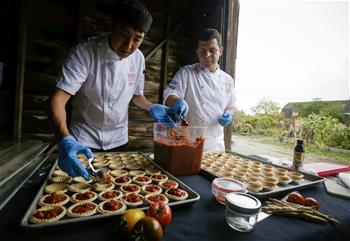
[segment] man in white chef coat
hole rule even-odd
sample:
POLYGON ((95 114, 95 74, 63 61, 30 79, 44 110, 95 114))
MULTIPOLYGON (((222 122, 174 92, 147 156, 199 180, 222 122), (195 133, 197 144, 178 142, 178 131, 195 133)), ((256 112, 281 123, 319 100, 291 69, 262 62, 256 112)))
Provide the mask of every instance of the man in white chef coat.
POLYGON ((198 63, 185 66, 178 71, 164 92, 164 102, 167 106, 172 107, 177 120, 186 116, 192 126, 206 126, 204 151, 225 151, 223 127, 231 124, 235 108, 235 97, 234 80, 230 75, 221 70, 218 61, 223 52, 220 33, 214 29, 205 29, 199 35, 196 52, 198 59, 198 63))
POLYGON ((82 176, 87 180, 88 174, 77 158, 77 153, 83 153, 89 158, 93 157, 92 151, 126 151, 128 139, 128 108, 130 101, 142 109, 148 110, 156 122, 172 123, 172 121, 167 114, 169 108, 160 104, 152 104, 143 95, 145 67, 145 61, 142 52, 138 49, 150 27, 152 22, 152 17, 149 11, 138 1, 124 0, 117 5, 114 14, 114 23, 112 27, 112 34, 99 37, 92 38, 74 47, 65 62, 54 93, 50 100, 50 116, 54 126, 60 152, 58 165, 71 176, 82 176), (72 96, 72 119, 68 130, 66 122, 66 104, 72 96))

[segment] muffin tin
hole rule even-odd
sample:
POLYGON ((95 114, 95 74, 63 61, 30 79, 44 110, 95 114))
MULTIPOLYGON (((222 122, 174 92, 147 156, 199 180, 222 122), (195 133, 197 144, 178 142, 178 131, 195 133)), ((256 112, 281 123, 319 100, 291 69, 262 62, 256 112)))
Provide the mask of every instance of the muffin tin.
POLYGON ((201 166, 202 170, 211 177, 230 177, 242 182, 246 185, 249 193, 261 199, 265 199, 274 196, 281 195, 289 191, 302 189, 307 187, 315 185, 326 180, 322 177, 316 176, 291 169, 271 164, 264 163, 258 160, 233 152, 213 152, 204 154, 201 166))
MULTIPOLYGON (((136 185, 140 187, 140 194, 144 197, 149 194, 141 189, 143 185, 157 184, 162 189, 161 194, 166 194, 166 189, 160 186, 158 182, 154 177, 157 175, 161 175, 171 181, 177 183, 179 188, 187 192, 188 196, 183 200, 176 200, 169 198, 168 206, 176 206, 194 202, 200 199, 199 195, 179 180, 163 169, 158 165, 149 159, 144 154, 135 152, 111 152, 107 153, 94 153, 94 157, 93 164, 95 168, 105 168, 110 170, 110 173, 113 178, 112 187, 103 187, 97 184, 92 178, 90 182, 83 181, 79 182, 80 178, 70 178, 66 173, 59 169, 56 161, 47 177, 21 221, 21 227, 28 229, 36 229, 60 226, 94 220, 119 215, 123 212, 115 213, 101 212, 98 208, 96 213, 90 216, 75 217, 71 217, 65 213, 65 216, 56 221, 45 223, 33 223, 30 220, 34 211, 40 208, 39 202, 42 197, 52 191, 57 187, 59 192, 64 193, 69 196, 70 201, 62 206, 67 210, 74 204, 72 197, 75 193, 82 192, 89 190, 94 192, 98 195, 106 189, 123 191, 120 185, 114 182, 114 179, 121 177, 128 177, 132 180, 131 185, 136 185), (136 182, 137 177, 148 177, 147 180, 151 180, 151 183, 144 184, 136 182), (114 169, 118 166, 120 169, 114 169)), ((147 209, 149 205, 145 200, 142 204, 135 207, 143 210, 147 209)), ((84 167, 87 167, 87 159, 83 156, 78 156, 84 167)), ((98 205, 104 201, 99 198, 95 198, 91 203, 98 205)), ((127 206, 126 210, 134 207, 125 203, 127 206)), ((121 195, 118 201, 124 201, 121 195)), ((123 195, 128 195, 124 193, 123 195)))

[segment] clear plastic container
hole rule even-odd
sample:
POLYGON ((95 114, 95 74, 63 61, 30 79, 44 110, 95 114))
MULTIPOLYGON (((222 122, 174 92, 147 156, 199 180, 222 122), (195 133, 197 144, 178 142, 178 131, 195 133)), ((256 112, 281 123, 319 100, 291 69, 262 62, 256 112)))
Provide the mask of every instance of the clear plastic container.
POLYGON ((225 198, 228 193, 235 192, 241 192, 245 193, 247 192, 246 185, 243 183, 235 179, 227 177, 224 177, 220 178, 215 178, 212 183, 212 192, 218 202, 225 204, 225 198))
POLYGON ((204 145, 204 137, 205 127, 185 126, 175 126, 167 124, 155 123, 154 126, 154 161, 175 176, 184 175, 189 175, 197 173, 200 171, 204 145))
POLYGON ((226 212, 226 220, 229 226, 234 229, 241 232, 248 232, 252 231, 257 221, 258 215, 260 211, 261 207, 261 202, 255 197, 245 193, 228 193, 225 198, 226 212))

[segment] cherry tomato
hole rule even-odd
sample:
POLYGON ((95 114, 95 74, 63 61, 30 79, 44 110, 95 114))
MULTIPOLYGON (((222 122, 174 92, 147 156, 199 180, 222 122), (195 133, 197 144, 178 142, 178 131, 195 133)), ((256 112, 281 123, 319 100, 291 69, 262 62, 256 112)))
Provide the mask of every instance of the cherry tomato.
POLYGON ((126 237, 130 235, 131 234, 134 227, 138 221, 146 216, 144 212, 145 211, 143 211, 139 209, 129 209, 121 216, 119 225, 118 229, 120 233, 126 237))
POLYGON ((299 204, 302 205, 304 204, 304 198, 300 193, 296 192, 291 192, 288 196, 287 201, 293 203, 299 204))
POLYGON ((162 239, 163 235, 163 230, 161 225, 156 219, 152 217, 146 216, 138 221, 135 226, 131 237, 133 241, 134 240, 142 240, 159 241, 162 239))
POLYGON ((163 228, 171 223, 172 217, 172 212, 169 206, 168 205, 161 202, 152 202, 149 207, 147 211, 147 215, 153 217, 159 221, 163 228))
POLYGON ((304 204, 305 206, 316 207, 314 208, 319 209, 320 205, 318 201, 315 199, 310 197, 306 197, 304 200, 304 204))

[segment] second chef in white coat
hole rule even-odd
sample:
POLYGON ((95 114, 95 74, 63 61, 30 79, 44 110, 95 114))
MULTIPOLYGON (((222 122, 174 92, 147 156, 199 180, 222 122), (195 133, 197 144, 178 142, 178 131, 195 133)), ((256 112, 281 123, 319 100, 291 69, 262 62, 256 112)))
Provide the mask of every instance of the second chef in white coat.
POLYGON ((185 66, 178 71, 164 92, 164 103, 173 108, 176 114, 184 116, 189 120, 192 126, 203 126, 207 127, 205 133, 205 142, 204 151, 222 151, 225 149, 223 128, 231 123, 235 109, 235 97, 234 80, 230 75, 220 69, 219 59, 223 52, 220 33, 214 29, 205 29, 199 36, 196 52, 198 59, 198 63, 185 66))

